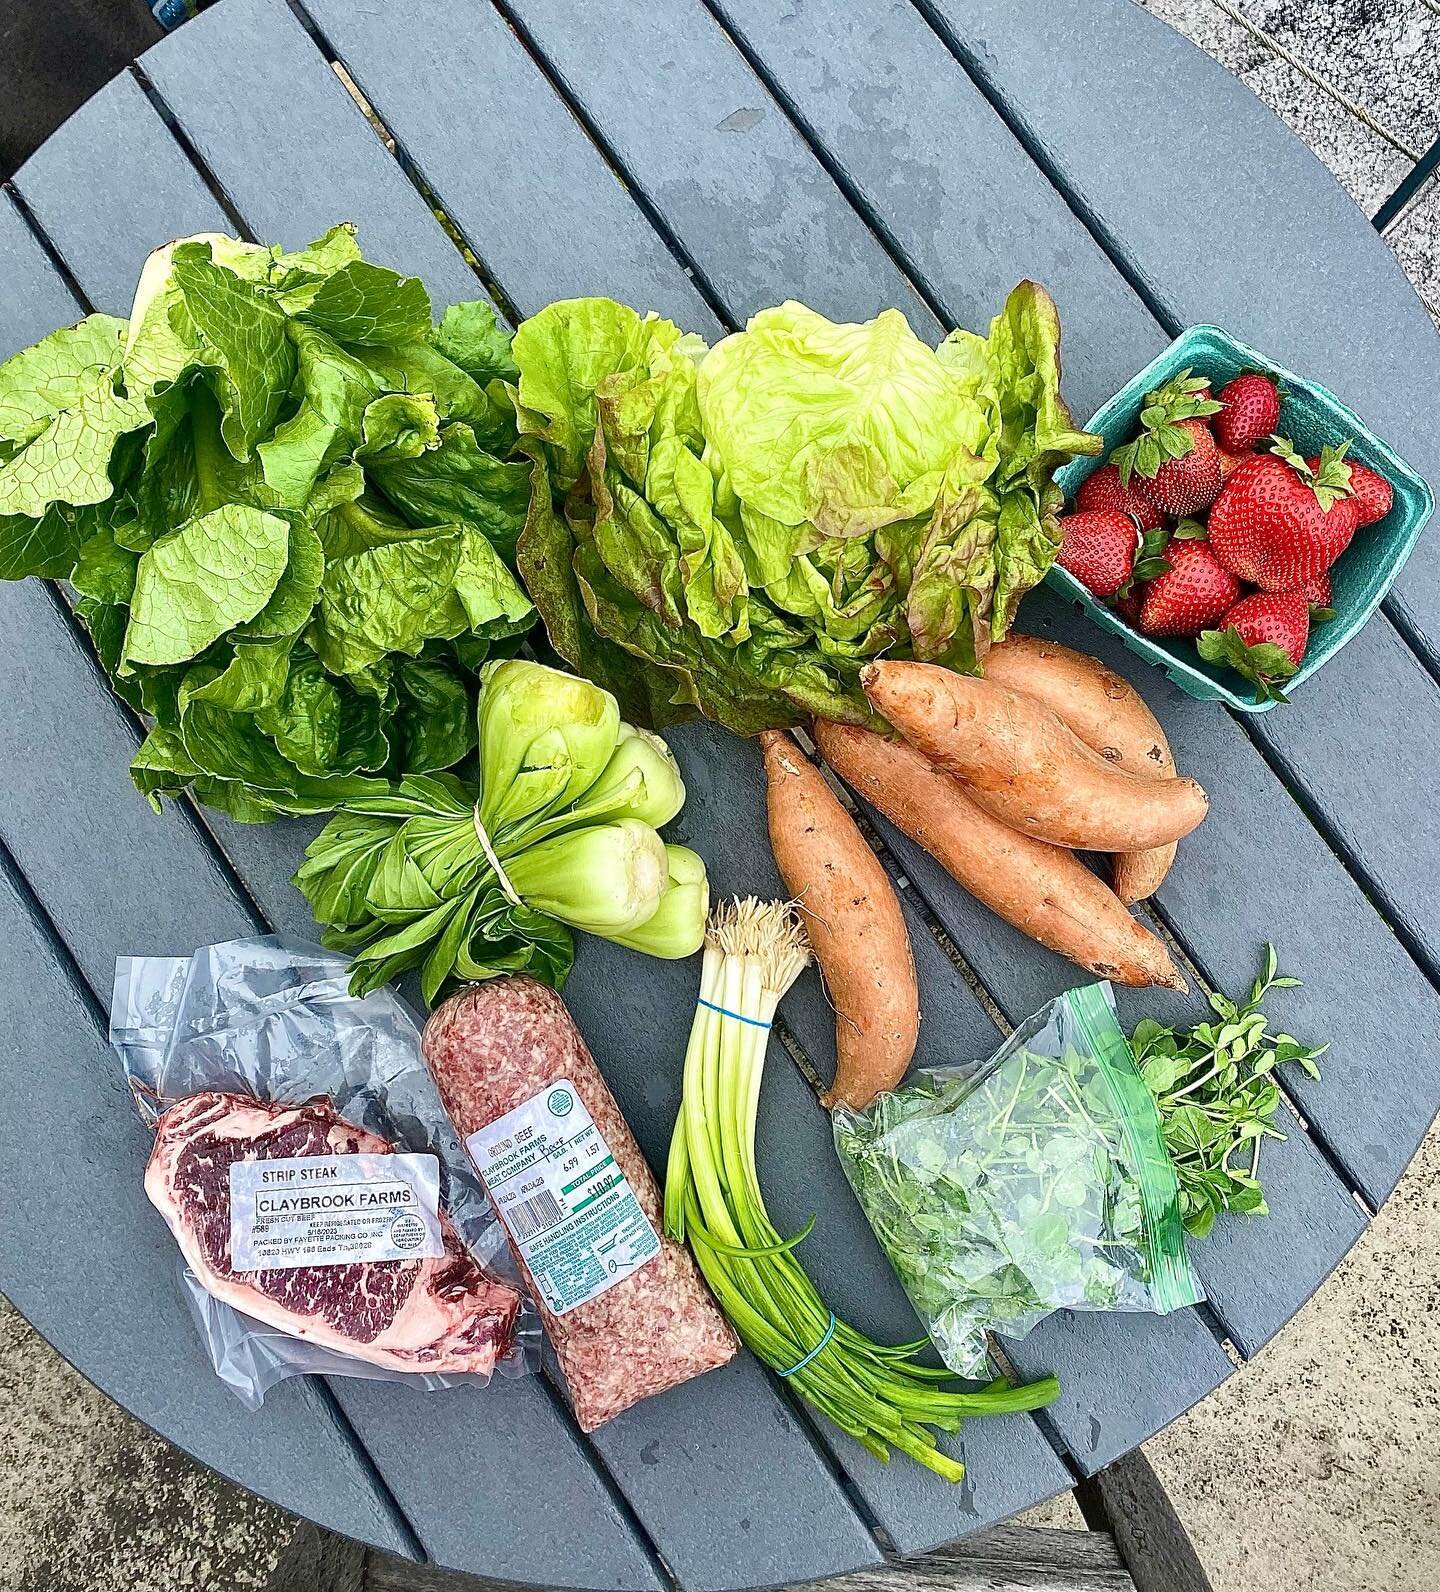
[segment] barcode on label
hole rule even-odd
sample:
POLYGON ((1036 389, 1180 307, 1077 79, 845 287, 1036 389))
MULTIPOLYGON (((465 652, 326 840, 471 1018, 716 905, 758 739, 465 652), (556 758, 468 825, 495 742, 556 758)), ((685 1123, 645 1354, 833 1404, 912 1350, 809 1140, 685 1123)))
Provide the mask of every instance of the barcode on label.
POLYGON ((522 1243, 558 1222, 564 1214, 561 1206, 553 1194, 548 1191, 543 1191, 530 1199, 516 1203, 505 1211, 506 1221, 514 1238, 522 1243))

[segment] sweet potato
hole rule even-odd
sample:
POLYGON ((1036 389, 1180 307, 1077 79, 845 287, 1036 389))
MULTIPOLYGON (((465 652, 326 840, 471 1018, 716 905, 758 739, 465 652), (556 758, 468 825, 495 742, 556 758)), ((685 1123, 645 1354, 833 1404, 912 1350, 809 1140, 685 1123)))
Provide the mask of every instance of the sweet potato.
POLYGON ((978 805, 1016 830, 1061 846, 1112 852, 1145 849, 1183 838, 1205 817, 1209 799, 1193 779, 1154 780, 1116 768, 1084 744, 1052 709, 1030 696, 993 681, 957 674, 940 666, 904 661, 881 661, 865 666, 860 680, 873 706, 930 760, 955 777, 978 805))
POLYGON ((1163 942, 1131 917, 1111 890, 1072 853, 1014 830, 968 799, 958 783, 905 742, 851 726, 817 722, 814 733, 823 757, 852 788, 938 861, 975 898, 1024 933, 1098 976, 1133 986, 1159 985, 1183 991, 1187 986, 1163 942))
MULTIPOLYGON (((1174 778, 1176 769, 1164 732, 1135 686, 1092 657, 1038 637, 1012 635, 985 656, 985 677, 1039 699, 1055 711, 1084 743, 1116 767, 1153 778, 1174 778)), ((1164 846, 1114 854, 1112 872, 1115 893, 1126 906, 1155 894, 1173 863, 1178 843, 1172 841, 1164 846)))
POLYGON ((834 1083, 822 1101, 828 1108, 842 1103, 858 1110, 901 1079, 915 1049, 919 1020, 917 985, 908 934, 896 893, 878 858, 821 774, 784 731, 765 731, 761 736, 767 780, 767 810, 772 849, 787 890, 796 898, 836 1015, 837 1066, 834 1083))

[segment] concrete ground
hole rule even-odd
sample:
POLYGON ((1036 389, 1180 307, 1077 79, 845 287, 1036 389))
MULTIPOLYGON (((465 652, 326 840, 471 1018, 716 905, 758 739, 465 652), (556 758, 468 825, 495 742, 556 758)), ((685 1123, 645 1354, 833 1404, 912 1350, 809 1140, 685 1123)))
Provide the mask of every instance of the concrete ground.
MULTIPOLYGON (((1171 1494, 1217 1592, 1403 1592, 1440 1583, 1440 1474, 1435 1459, 1440 1393, 1440 1138, 1436 1132, 1366 1236, 1312 1301, 1244 1371, 1148 1445, 1145 1452, 1171 1494)), ((278 1585, 293 1554, 294 1521, 171 1451, 72 1371, 0 1301, 0 1592, 241 1592, 278 1585)), ((1247 81, 1311 145, 1367 212, 1372 212, 1409 167, 1405 153, 1303 77, 1227 13, 1237 9, 1368 113, 1396 143, 1421 151, 1440 131, 1440 0, 1146 0, 1147 5, 1247 81)), ((1440 184, 1433 185, 1388 234, 1400 260, 1440 320, 1440 184)), ((1068 1495, 1021 1518, 1036 1529, 1083 1524, 1068 1495)))

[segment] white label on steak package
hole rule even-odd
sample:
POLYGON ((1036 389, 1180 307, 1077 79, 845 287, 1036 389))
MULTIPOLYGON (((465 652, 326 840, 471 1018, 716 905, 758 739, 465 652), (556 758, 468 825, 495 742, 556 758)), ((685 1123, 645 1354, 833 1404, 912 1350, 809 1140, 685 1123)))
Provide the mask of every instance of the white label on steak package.
POLYGON ((231 1207, 231 1266, 235 1272, 438 1258, 445 1252, 438 1215, 439 1178, 437 1157, 421 1153, 356 1154, 235 1161, 229 1168, 231 1207))
POLYGON ((530 1272, 544 1305, 560 1316, 594 1298, 627 1277, 660 1251, 659 1238, 572 1082, 563 1078, 469 1137, 466 1145, 496 1208, 530 1272))

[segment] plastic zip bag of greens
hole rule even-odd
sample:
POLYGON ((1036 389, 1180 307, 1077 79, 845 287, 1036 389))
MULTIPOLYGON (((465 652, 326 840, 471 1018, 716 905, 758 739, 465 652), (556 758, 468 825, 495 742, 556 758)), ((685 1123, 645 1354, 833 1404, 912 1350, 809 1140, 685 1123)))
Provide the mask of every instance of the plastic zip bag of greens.
POLYGON ((985 1375, 988 1331, 1017 1339, 1056 1309, 1167 1313, 1204 1298, 1185 1251, 1177 1177, 1164 1143, 1159 1115, 1117 1020, 1108 983, 1071 989, 1030 1018, 983 1064, 924 1072, 862 1111, 840 1110, 833 1115, 835 1140, 844 1171, 884 1251, 946 1364, 965 1377, 985 1375))

